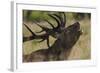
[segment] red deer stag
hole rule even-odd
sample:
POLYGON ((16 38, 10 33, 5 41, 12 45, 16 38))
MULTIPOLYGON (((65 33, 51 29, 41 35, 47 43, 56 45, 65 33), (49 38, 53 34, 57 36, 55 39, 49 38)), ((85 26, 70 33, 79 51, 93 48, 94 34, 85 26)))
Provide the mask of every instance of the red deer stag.
POLYGON ((66 22, 66 18, 65 13, 61 12, 62 13, 54 14, 49 14, 50 17, 54 19, 57 23, 57 27, 54 27, 52 23, 46 20, 45 21, 49 23, 52 27, 52 29, 44 27, 36 23, 38 26, 42 28, 42 31, 39 32, 45 31, 46 33, 41 35, 37 35, 25 24, 24 24, 28 30, 32 33, 32 36, 28 37, 24 37, 23 39, 24 43, 26 41, 37 39, 42 39, 42 41, 47 40, 47 42, 48 48, 46 49, 36 50, 38 51, 32 52, 33 53, 27 55, 23 55, 23 62, 31 62, 46 61, 56 61, 63 60, 67 60, 68 57, 72 48, 75 44, 79 38, 82 33, 81 29, 80 31, 80 26, 79 22, 77 22, 67 27, 65 27, 66 22), (49 36, 51 36, 55 38, 56 38, 56 40, 52 46, 49 46, 49 36))

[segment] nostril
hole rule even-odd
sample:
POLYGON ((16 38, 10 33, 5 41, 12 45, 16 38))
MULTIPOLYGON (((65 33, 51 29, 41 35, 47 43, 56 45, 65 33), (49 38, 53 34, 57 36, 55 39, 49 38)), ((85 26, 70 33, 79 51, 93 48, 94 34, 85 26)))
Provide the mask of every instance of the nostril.
POLYGON ((80 26, 78 25, 76 25, 72 28, 77 31, 80 29, 80 26))

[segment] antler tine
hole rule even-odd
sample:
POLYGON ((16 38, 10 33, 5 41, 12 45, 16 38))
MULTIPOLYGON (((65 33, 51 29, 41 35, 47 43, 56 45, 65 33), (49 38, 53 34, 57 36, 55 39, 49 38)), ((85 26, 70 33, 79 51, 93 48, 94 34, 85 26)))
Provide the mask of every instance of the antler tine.
POLYGON ((51 29, 48 28, 40 25, 41 24, 35 23, 36 24, 41 28, 42 28, 42 30, 36 33, 40 33, 44 31, 47 32, 51 29))
POLYGON ((66 16, 64 12, 59 12, 59 15, 55 14, 53 15, 56 16, 58 19, 59 17, 60 25, 61 27, 65 27, 66 21, 66 16), (62 15, 63 13, 63 17, 62 15))
POLYGON ((65 24, 63 24, 65 28, 66 20, 66 16, 64 12, 62 12, 64 16, 63 19, 63 23, 65 24))
POLYGON ((60 23, 59 19, 56 19, 58 18, 53 15, 49 14, 48 14, 51 18, 55 19, 58 25, 57 27, 60 27, 60 23))
POLYGON ((36 36, 34 32, 25 24, 24 24, 26 28, 30 31, 33 36, 36 36))
POLYGON ((60 27, 63 21, 61 17, 62 16, 60 16, 56 14, 52 14, 55 16, 59 19, 60 24, 58 24, 58 27, 60 27))
POLYGON ((52 27, 54 29, 55 28, 53 24, 47 20, 45 18, 45 21, 49 23, 52 27))
MULTIPOLYGON (((47 33, 42 37, 42 40, 38 42, 43 42, 44 41, 47 40, 47 45, 49 47, 51 46, 49 45, 49 34, 50 34, 50 30, 52 30, 52 29, 47 28, 40 25, 38 23, 36 23, 38 26, 42 28, 42 31, 39 31, 42 32, 42 31, 45 31, 47 33)), ((49 24, 51 24, 51 26, 54 28, 54 26, 48 21, 49 24)), ((38 33, 39 33, 39 32, 38 33)))

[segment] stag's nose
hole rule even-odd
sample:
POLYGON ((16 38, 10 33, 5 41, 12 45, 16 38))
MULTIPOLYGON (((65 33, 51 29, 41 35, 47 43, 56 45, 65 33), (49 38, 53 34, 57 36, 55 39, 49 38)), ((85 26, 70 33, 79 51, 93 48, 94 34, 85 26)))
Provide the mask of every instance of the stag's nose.
POLYGON ((77 22, 73 25, 76 27, 80 27, 80 23, 78 22, 77 22))
POLYGON ((80 24, 81 23, 77 22, 73 24, 73 29, 78 31, 80 28, 80 24))

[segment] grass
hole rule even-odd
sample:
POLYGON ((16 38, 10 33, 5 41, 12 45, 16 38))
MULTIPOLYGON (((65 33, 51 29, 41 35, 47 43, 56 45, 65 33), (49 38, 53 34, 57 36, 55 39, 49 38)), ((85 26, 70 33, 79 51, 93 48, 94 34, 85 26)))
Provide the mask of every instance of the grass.
MULTIPOLYGON (((69 13, 68 15, 67 13, 67 20, 66 27, 72 24, 77 21, 80 23, 81 28, 83 31, 83 33, 80 38, 75 45, 74 45, 70 55, 68 59, 70 60, 75 59, 90 59, 91 57, 91 22, 90 24, 91 21, 87 18, 82 19, 84 20, 76 20, 71 16, 73 15, 69 13)), ((24 43, 23 44, 23 54, 29 54, 34 51, 41 49, 43 49, 47 48, 47 46, 46 41, 39 43, 37 42, 40 40, 31 40, 33 41, 28 41, 24 43)), ((28 25, 34 32, 39 31, 42 29, 33 23, 27 22, 25 22, 27 25, 28 23, 28 25)), ((23 25, 23 32, 24 36, 27 36, 31 35, 31 34, 23 25)), ((51 37, 50 38, 50 44, 52 45, 54 43, 55 39, 51 37)), ((51 27, 46 23, 44 22, 40 22, 40 24, 43 24, 44 26, 51 27)))

